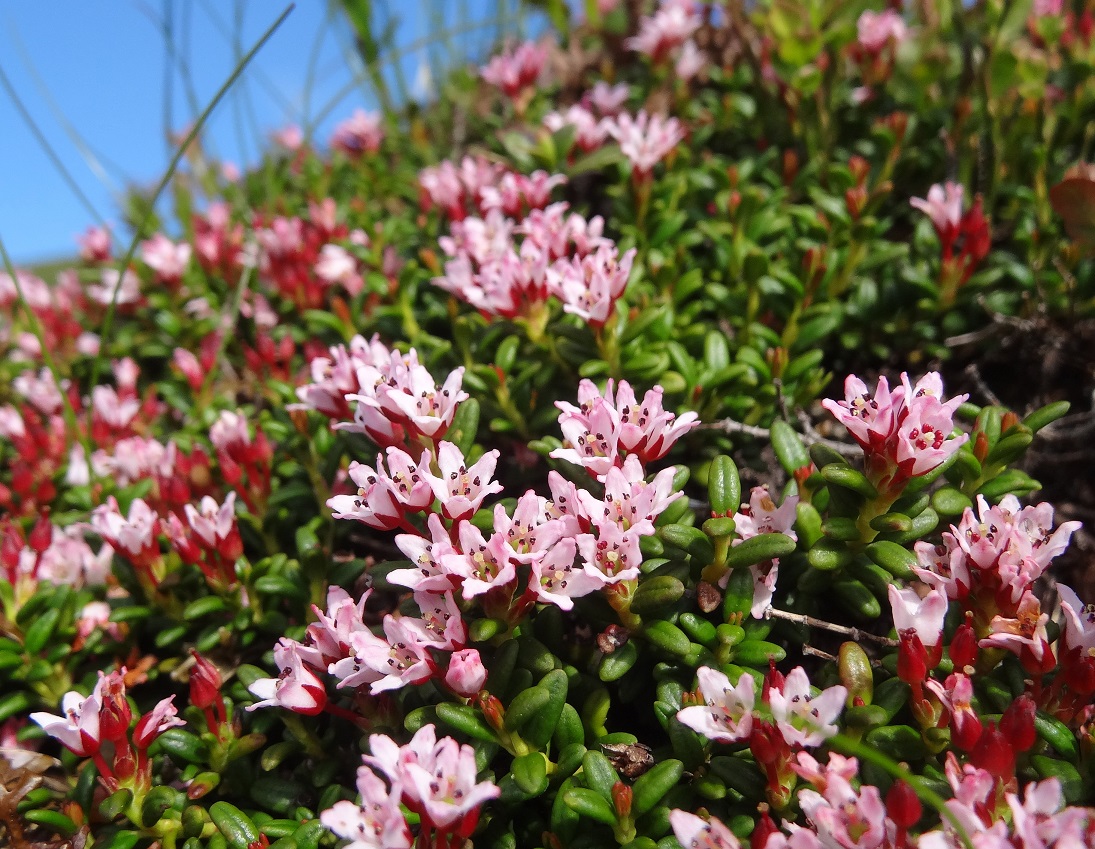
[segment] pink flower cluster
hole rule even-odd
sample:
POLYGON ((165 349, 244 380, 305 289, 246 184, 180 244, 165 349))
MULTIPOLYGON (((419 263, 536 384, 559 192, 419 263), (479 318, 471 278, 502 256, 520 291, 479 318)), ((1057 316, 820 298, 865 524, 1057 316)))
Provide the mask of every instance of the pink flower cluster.
POLYGON ((624 468, 624 455, 635 455, 643 464, 662 459, 678 439, 699 423, 697 413, 688 412, 678 417, 666 411, 662 403, 663 390, 660 386, 649 390, 640 403, 628 381, 621 381, 614 394, 611 379, 602 394, 591 380, 582 380, 579 385, 577 406, 560 401, 555 404, 563 412, 559 419, 564 438, 564 447, 553 451, 551 456, 582 466, 600 481, 606 481, 608 472, 614 468, 624 468))
POLYGON ((654 15, 641 18, 639 34, 625 41, 627 47, 635 51, 647 54, 656 63, 666 61, 675 51, 688 43, 695 45, 690 40, 701 25, 703 20, 698 3, 693 0, 662 0, 654 15))
POLYGON ((131 735, 129 731, 133 717, 125 692, 125 667, 105 675, 102 671, 92 694, 85 698, 75 691, 66 693, 62 701, 63 717, 42 712, 30 713, 30 719, 79 757, 92 757, 96 763, 100 778, 111 792, 121 787, 150 789, 152 779, 148 751, 149 747, 165 730, 186 725, 177 715, 172 696, 162 700, 147 714, 140 717, 131 735), (104 755, 112 752, 112 763, 108 764, 104 755))
POLYGON ((380 114, 367 112, 359 108, 347 119, 336 126, 330 141, 331 148, 353 158, 361 157, 366 154, 374 154, 379 151, 385 134, 381 124, 382 120, 380 114))
POLYGON ((847 690, 842 686, 833 686, 816 695, 812 693, 809 679, 804 669, 797 667, 784 677, 773 666, 761 687, 761 702, 757 704, 757 683, 749 673, 742 674, 734 686, 720 670, 702 666, 697 672, 699 695, 694 699, 700 703, 686 706, 677 715, 679 721, 713 741, 727 743, 748 742, 757 763, 767 775, 769 800, 778 808, 785 807, 794 782, 792 754, 801 748, 819 746, 838 730, 836 722, 845 705, 847 690))
MULTIPOLYGON (((1053 530, 1053 508, 1047 503, 1024 507, 1011 495, 992 507, 979 495, 977 513, 967 507, 958 525, 943 534, 942 544, 916 543, 917 576, 932 589, 920 602, 937 609, 927 630, 941 634, 947 600, 959 603, 968 620, 955 636, 949 651, 958 673, 977 664, 978 649, 1003 649, 1015 654, 1037 683, 1046 671, 1061 666, 1052 686, 1044 691, 1036 682, 1030 691, 1040 706, 1067 721, 1085 721, 1093 714, 1088 703, 1095 690, 1095 660, 1088 649, 1095 644, 1095 632, 1086 609, 1069 587, 1059 586, 1064 626, 1054 651, 1046 629, 1049 617, 1043 610, 1034 586, 1048 569, 1052 560, 1063 552, 1080 522, 1066 522, 1053 530), (965 647, 957 650, 955 642, 963 640, 965 647)), ((919 634, 925 629, 914 618, 904 623, 919 634)), ((938 654, 929 651, 926 659, 928 670, 938 662, 938 654)), ((957 679, 941 689, 948 694, 964 683, 957 679)), ((923 644, 929 648, 936 645, 937 639, 923 644)))
POLYGON ((648 114, 644 109, 634 116, 623 112, 608 124, 609 134, 619 143, 621 150, 630 162, 634 173, 637 177, 648 178, 655 165, 667 156, 685 138, 685 132, 678 119, 648 114))
MULTIPOLYGON (((832 752, 824 765, 805 752, 799 752, 792 770, 815 787, 798 791, 798 801, 809 822, 807 827, 784 821, 782 832, 765 811, 750 841, 755 849, 903 849, 914 846, 920 849, 1066 849, 1091 845, 1095 837, 1095 811, 1089 808, 1066 807, 1060 781, 1054 777, 1028 786, 1022 800, 1013 791, 997 796, 994 777, 989 770, 970 766, 960 767, 952 754, 948 754, 945 773, 955 797, 945 803, 952 821, 915 837, 909 833, 921 818, 923 807, 912 787, 900 779, 894 782, 884 798, 875 786, 858 785, 859 761, 832 752)), ((738 849, 742 845, 723 823, 677 810, 670 813, 670 820, 680 845, 712 849, 738 849)))
POLYGON ((515 100, 527 89, 533 87, 539 78, 548 56, 548 51, 546 46, 530 41, 526 41, 515 48, 494 57, 480 71, 480 75, 484 81, 501 89, 508 98, 515 100))
MULTIPOLYGON (((86 289, 74 269, 67 269, 58 274, 56 284, 52 287, 39 277, 23 270, 17 270, 15 280, 9 274, 0 272, 0 310, 6 315, 15 315, 21 295, 24 303, 33 311, 41 326, 45 343, 56 356, 70 357, 76 354, 93 355, 98 351, 99 339, 97 334, 84 330, 78 315, 91 305, 86 289)), ((16 347, 9 355, 12 360, 33 360, 41 357, 41 347, 36 335, 26 330, 12 337, 10 323, 5 322, 0 325, 0 343, 11 344, 16 347)))
MULTIPOLYGON (((331 587, 327 613, 319 611, 304 644, 283 639, 274 652, 282 676, 257 683, 251 689, 266 704, 278 704, 303 712, 318 712, 328 706, 322 674, 337 677, 339 689, 368 687, 373 694, 438 678, 464 697, 475 695, 484 675, 477 653, 466 648, 467 633, 457 596, 479 605, 487 616, 515 623, 537 602, 570 610, 574 599, 639 577, 640 537, 654 533, 654 519, 681 494, 672 490, 673 469, 665 469, 648 482, 643 464, 665 456, 673 442, 696 421, 693 413, 677 419, 662 409, 660 388, 649 392, 640 406, 628 384, 622 382, 613 406, 611 384, 603 398, 588 381, 580 389, 583 406, 613 420, 615 453, 592 471, 603 484, 603 494, 594 495, 552 471, 548 477, 551 500, 530 490, 519 498, 511 516, 500 504, 493 508, 493 530, 487 535, 470 521, 487 497, 503 490, 493 479, 499 451, 488 451, 472 464, 457 446, 441 438, 459 400, 460 369, 451 373, 442 417, 408 406, 438 394, 431 377, 428 390, 386 400, 382 390, 400 394, 400 379, 363 380, 370 366, 357 369, 358 382, 377 386, 373 399, 348 394, 376 418, 367 431, 390 441, 374 466, 352 463, 349 473, 358 491, 328 500, 336 518, 353 519, 380 530, 404 529, 394 540, 413 566, 388 573, 388 582, 411 589, 422 616, 385 616, 382 638, 363 625, 364 598, 355 603, 344 591, 331 587), (400 445, 391 444, 392 430, 378 424, 385 419, 409 439, 400 445), (407 452, 413 441, 419 457, 407 452)), ((391 355, 392 375, 409 368, 423 371, 416 385, 425 386, 428 376, 412 355, 391 355)), ((323 403, 339 389, 333 384, 301 394, 323 403)), ((582 416, 582 409, 563 404, 566 422, 582 416)), ((374 341, 372 354, 383 348, 374 341)))
POLYGON ((309 205, 309 218, 291 217, 274 217, 268 220, 258 219, 254 222, 255 237, 260 249, 258 269, 261 279, 284 297, 303 308, 315 308, 324 305, 329 287, 340 284, 351 296, 360 292, 363 285, 358 262, 341 242, 360 245, 368 244, 365 234, 359 231, 351 233, 345 225, 337 221, 335 202, 329 198, 309 205))
POLYGON ((425 168, 419 173, 420 205, 424 211, 437 206, 452 222, 461 221, 470 214, 484 216, 496 209, 509 218, 520 219, 533 210, 542 209, 550 202, 551 193, 555 186, 565 183, 564 175, 549 175, 541 169, 530 175, 520 174, 479 157, 465 156, 457 166, 447 159, 438 165, 425 168))
POLYGON ((626 287, 636 250, 631 249, 621 257, 613 241, 602 236, 603 221, 598 217, 588 220, 577 214, 567 214, 567 203, 556 203, 542 210, 534 210, 520 223, 505 217, 500 210, 492 210, 483 218, 468 218, 452 223, 450 235, 439 241, 448 258, 444 277, 434 278, 434 284, 453 293, 487 315, 529 316, 541 309, 548 298, 555 295, 562 303, 564 310, 580 316, 595 326, 603 325, 626 287))
POLYGON ((891 391, 886 377, 880 377, 873 396, 859 377, 850 374, 845 382, 845 401, 822 400, 822 405, 842 423, 864 450, 867 476, 880 493, 898 494, 909 479, 926 474, 943 463, 968 440, 968 434, 952 437, 954 411, 969 397, 961 395, 944 402, 942 382, 938 374, 931 371, 912 386, 907 374, 902 373, 900 386, 891 391))
POLYGON ((449 737, 437 739, 434 725, 424 725, 409 743, 401 747, 384 734, 370 735, 369 746, 371 754, 363 756, 364 765, 358 769, 357 787, 361 797, 360 805, 343 800, 321 814, 320 819, 337 836, 351 840, 346 849, 410 849, 414 840, 400 807, 401 803, 418 815, 422 834, 434 833, 435 845, 458 845, 475 831, 482 804, 500 795, 501 789, 488 781, 478 782, 474 749, 449 737))
POLYGON ((553 111, 544 116, 543 123, 546 128, 554 133, 568 126, 575 128, 575 142, 582 151, 588 153, 601 147, 608 138, 614 117, 620 112, 630 93, 629 87, 624 83, 613 86, 601 81, 585 94, 579 103, 572 105, 564 112, 553 111))
POLYGON ((109 545, 103 545, 97 554, 85 541, 82 528, 74 525, 63 528, 53 525, 45 511, 32 528, 29 534, 25 534, 21 526, 7 518, 0 522, 0 580, 5 580, 13 590, 12 602, 15 611, 33 595, 40 581, 75 587, 105 584, 109 575, 113 550, 109 545))

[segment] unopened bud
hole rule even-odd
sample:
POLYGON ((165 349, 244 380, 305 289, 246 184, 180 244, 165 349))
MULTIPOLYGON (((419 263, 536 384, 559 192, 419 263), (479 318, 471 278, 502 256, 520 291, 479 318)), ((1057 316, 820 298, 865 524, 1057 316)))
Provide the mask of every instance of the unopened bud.
POLYGON ((862 157, 854 154, 849 161, 848 166, 857 187, 863 187, 866 178, 870 171, 870 163, 862 157))
POLYGON ((972 617, 968 616, 967 621, 958 627, 952 640, 949 649, 950 658, 956 671, 962 671, 975 665, 979 652, 978 641, 971 622, 972 617))
POLYGON ((905 629, 899 635, 897 674, 902 681, 911 685, 921 683, 926 679, 928 671, 927 652, 919 637, 913 629, 905 629))
POLYGON ((911 786, 903 780, 897 778, 891 786, 886 796, 886 803, 887 813, 889 817, 899 829, 909 829, 918 822, 922 814, 922 805, 917 795, 911 786))
POLYGON ((219 670, 211 662, 196 651, 191 650, 195 664, 189 680, 190 703, 201 710, 211 706, 220 698, 220 690, 223 680, 219 670))
POLYGON ((50 519, 48 509, 43 509, 40 513, 38 518, 28 537, 27 541, 31 549, 37 554, 41 554, 47 550, 51 544, 53 533, 53 525, 50 519))
POLYGON ((632 788, 618 780, 613 786, 611 792, 614 808, 618 817, 622 819, 630 816, 632 807, 633 795, 632 788))
POLYGON ((1024 693, 1015 700, 1004 713, 1000 720, 1000 730, 1009 741, 1016 752, 1026 752, 1033 746, 1036 739, 1035 722, 1036 704, 1029 694, 1024 693))
POLYGON ((1013 775, 1015 762, 1015 752, 1005 736, 992 721, 982 730, 981 737, 970 753, 970 760, 973 765, 988 772, 996 777, 1007 779, 1013 775))

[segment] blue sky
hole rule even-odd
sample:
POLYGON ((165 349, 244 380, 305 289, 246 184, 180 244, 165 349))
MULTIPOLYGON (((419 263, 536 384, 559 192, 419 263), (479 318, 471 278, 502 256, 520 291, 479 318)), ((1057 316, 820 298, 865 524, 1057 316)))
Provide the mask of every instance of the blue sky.
MULTIPOLYGON (((237 56, 247 51, 287 4, 277 0, 53 0, 0 4, 0 66, 32 117, 90 203, 107 222, 120 224, 117 197, 126 184, 155 185, 171 157, 164 135, 166 118, 176 132, 204 107, 231 72, 237 56), (186 84, 177 63, 170 68, 163 21, 171 15, 176 53, 184 58, 191 84, 186 84), (199 107, 192 109, 189 87, 199 107), (172 97, 167 107, 168 75, 172 97)), ((304 123, 347 91, 317 128, 316 139, 325 142, 334 126, 356 107, 376 105, 366 87, 354 84, 353 43, 348 25, 339 17, 330 18, 326 0, 299 0, 293 12, 230 92, 207 126, 206 147, 221 159, 244 165, 255 161, 267 133, 288 123, 304 123)), ((17 264, 73 254, 76 238, 94 219, 46 155, 5 91, 0 90, 0 237, 17 264)), ((381 10, 396 8, 403 18, 396 22, 397 43, 410 46, 434 31, 440 14, 451 27, 494 18, 502 5, 514 9, 518 0, 408 0, 373 3, 381 10)), ((494 27, 463 33, 448 47, 405 56, 401 66, 412 85, 427 62, 467 55, 482 59, 498 34, 494 27)))

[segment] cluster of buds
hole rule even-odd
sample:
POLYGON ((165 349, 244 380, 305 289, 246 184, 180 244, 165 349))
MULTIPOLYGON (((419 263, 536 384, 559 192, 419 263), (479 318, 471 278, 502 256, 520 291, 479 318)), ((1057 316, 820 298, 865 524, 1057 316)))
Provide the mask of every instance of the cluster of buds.
POLYGON ((145 792, 151 788, 152 780, 148 748, 167 729, 186 725, 177 715, 172 696, 158 702, 151 711, 139 718, 131 734, 132 712, 126 696, 125 667, 105 675, 102 671, 92 694, 86 698, 77 692, 68 692, 62 699, 63 717, 43 712, 31 713, 30 718, 77 756, 94 758, 100 778, 111 792, 123 788, 145 792))
POLYGON ((484 803, 499 796, 501 789, 489 781, 477 782, 475 750, 448 737, 437 739, 434 725, 424 725, 403 748, 386 735, 370 735, 369 755, 362 756, 364 763, 358 770, 357 787, 361 797, 360 805, 344 800, 321 813, 320 820, 338 837, 350 839, 353 849, 409 849, 416 843, 400 805, 419 816, 418 846, 460 846, 475 829, 484 803))
POLYGON ((378 152, 385 136, 382 124, 382 117, 377 113, 367 112, 359 108, 354 111, 351 117, 337 125, 330 140, 330 149, 338 151, 351 158, 358 158, 367 154, 374 154, 378 152))
POLYGON ((901 377, 901 385, 891 391, 885 376, 880 377, 873 396, 859 377, 850 374, 845 381, 845 401, 822 400, 822 405, 842 423, 864 450, 866 475, 877 491, 891 503, 910 479, 927 474, 943 463, 968 440, 968 435, 952 436, 954 413, 968 396, 962 395, 943 402, 942 397, 942 381, 937 373, 930 372, 913 385, 905 372, 901 377))
POLYGON ((963 211, 963 186, 949 182, 944 185, 936 184, 931 187, 926 199, 914 198, 909 201, 911 205, 929 216, 941 243, 942 257, 940 284, 942 307, 952 304, 959 287, 968 281, 976 268, 987 255, 991 246, 989 223, 983 212, 981 196, 977 196, 969 210, 963 211))
POLYGON ((336 242, 347 241, 352 244, 365 245, 369 241, 363 232, 350 233, 347 227, 337 221, 334 201, 329 198, 320 203, 310 203, 308 218, 276 216, 269 220, 257 219, 254 224, 256 241, 260 249, 258 271, 261 279, 283 297, 301 308, 317 308, 324 305, 330 286, 340 284, 351 296, 360 292, 363 284, 357 261, 348 250, 336 242))
POLYGON ((691 703, 676 714, 679 721, 713 741, 725 743, 747 742, 758 764, 766 773, 768 801, 779 811, 790 805, 795 781, 794 753, 804 748, 818 746, 838 731, 836 721, 844 707, 849 691, 839 684, 812 696, 810 681, 804 669, 797 667, 785 676, 772 666, 762 685, 760 705, 757 704, 756 682, 751 674, 743 673, 734 686, 722 671, 702 666, 697 673, 699 688, 691 703))

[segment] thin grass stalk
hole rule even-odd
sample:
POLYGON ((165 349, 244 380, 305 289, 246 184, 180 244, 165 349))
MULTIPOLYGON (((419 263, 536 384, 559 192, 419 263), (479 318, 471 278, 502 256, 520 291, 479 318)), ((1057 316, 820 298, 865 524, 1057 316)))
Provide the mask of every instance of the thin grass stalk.
MULTIPOLYGON (((237 65, 198 118, 191 130, 179 146, 168 168, 151 197, 149 211, 135 232, 125 255, 118 266, 119 278, 106 313, 100 333, 100 346, 92 366, 90 386, 96 386, 101 373, 103 361, 109 350, 110 337, 123 276, 134 256, 144 228, 154 213, 155 205, 174 175, 187 149, 200 132, 217 106, 248 65, 294 9, 295 4, 290 3, 237 65)), ((90 408, 88 414, 90 424, 90 408)))

